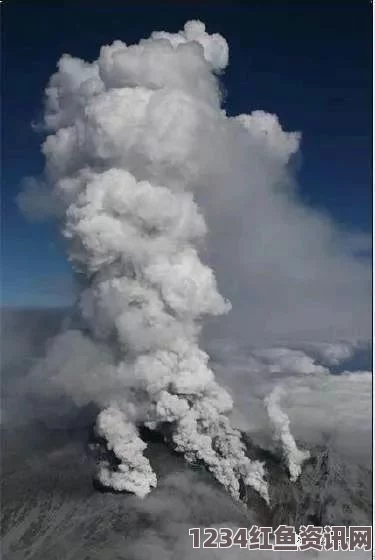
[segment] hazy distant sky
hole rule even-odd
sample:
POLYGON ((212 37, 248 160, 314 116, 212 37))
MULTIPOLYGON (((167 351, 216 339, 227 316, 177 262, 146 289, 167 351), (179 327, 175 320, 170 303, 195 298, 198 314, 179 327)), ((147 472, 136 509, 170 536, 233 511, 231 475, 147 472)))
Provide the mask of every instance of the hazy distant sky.
POLYGON ((59 57, 65 52, 89 60, 97 59, 99 47, 118 38, 130 45, 155 30, 178 31, 188 19, 200 19, 206 23, 208 32, 220 32, 230 44, 230 62, 224 76, 224 86, 228 92, 225 107, 229 114, 248 113, 257 108, 278 114, 284 129, 302 131, 302 156, 297 160, 300 191, 308 203, 326 210, 345 228, 366 233, 371 231, 372 132, 371 127, 372 93, 372 53, 371 3, 365 0, 335 1, 317 3, 277 1, 203 3, 193 2, 58 2, 54 3, 5 1, 1 5, 3 30, 2 173, 3 304, 24 306, 65 305, 72 299, 71 273, 52 224, 29 224, 19 212, 15 202, 22 176, 39 174, 44 166, 40 151, 41 136, 32 130, 31 123, 39 120, 42 113, 43 91, 59 57))

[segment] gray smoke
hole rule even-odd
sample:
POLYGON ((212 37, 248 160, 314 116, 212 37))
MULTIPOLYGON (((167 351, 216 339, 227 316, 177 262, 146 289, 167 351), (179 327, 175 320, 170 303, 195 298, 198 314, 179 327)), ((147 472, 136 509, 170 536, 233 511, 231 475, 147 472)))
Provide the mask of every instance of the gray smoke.
POLYGON ((303 451, 298 448, 295 440, 290 430, 290 421, 287 415, 281 408, 280 404, 281 398, 283 394, 283 390, 281 386, 277 386, 265 400, 268 415, 274 428, 274 436, 276 440, 281 443, 283 453, 285 457, 290 475, 291 481, 296 481, 301 472, 303 463, 310 457, 309 451, 303 451))
POLYGON ((48 370, 50 378, 80 402, 93 400, 103 408, 97 419, 96 430, 119 461, 116 472, 105 459, 100 464, 98 478, 103 485, 145 496, 157 483, 156 476, 143 453, 146 445, 138 436, 137 425, 143 425, 161 431, 167 423, 170 444, 190 462, 202 461, 234 498, 239 499, 239 480, 254 488, 268 501, 268 494, 262 463, 247 458, 239 431, 231 426, 227 415, 232 410, 232 401, 227 391, 218 385, 208 364, 208 355, 197 346, 201 317, 229 312, 230 305, 218 292, 213 271, 200 260, 198 249, 206 231, 204 218, 192 195, 201 180, 192 154, 194 139, 206 124, 223 128, 231 126, 220 108, 219 88, 214 73, 227 66, 228 46, 220 35, 207 35, 203 23, 191 20, 177 36, 158 32, 137 45, 128 47, 119 41, 101 49, 99 59, 91 64, 66 56, 60 60, 58 73, 52 76, 47 91, 45 124, 50 133, 43 146, 47 176, 62 215, 62 232, 68 243, 69 259, 87 280, 78 304, 89 334, 68 330, 54 341, 42 366, 48 370))
MULTIPOLYGON (((367 242, 354 236, 342 237, 329 219, 300 205, 290 183, 289 163, 300 147, 300 133, 283 131, 276 116, 262 111, 230 118, 223 109, 218 76, 228 64, 228 45, 223 37, 206 33, 203 23, 191 20, 179 34, 158 32, 130 47, 119 41, 102 48, 98 59, 91 64, 64 54, 46 90, 45 127, 49 134, 42 148, 46 158, 45 179, 41 184, 29 183, 19 197, 20 208, 32 214, 53 214, 60 220, 70 259, 83 287, 77 305, 83 327, 64 331, 51 342, 45 359, 35 367, 30 378, 72 398, 80 406, 94 402, 101 408, 95 428, 117 459, 117 468, 102 458, 98 475, 102 485, 144 496, 157 485, 156 475, 149 462, 145 443, 137 433, 140 426, 161 431, 171 446, 193 464, 203 462, 234 499, 239 499, 241 482, 255 489, 268 503, 270 496, 262 460, 248 458, 233 412, 232 398, 224 386, 229 384, 243 413, 242 399, 248 399, 242 426, 253 433, 266 403, 276 442, 281 448, 293 481, 298 477, 308 452, 300 451, 292 434, 296 426, 288 412, 323 385, 330 387, 329 399, 337 393, 338 380, 332 380, 328 367, 349 358, 369 334, 368 308, 369 280, 367 265, 355 258, 354 252, 367 242), (231 335, 259 347, 248 358, 245 385, 227 368, 221 384, 216 381, 208 354, 198 346, 203 318, 213 317, 210 327, 231 330, 231 335), (287 377, 288 410, 279 406, 278 377, 287 377), (220 295, 213 269, 235 308, 220 295), (35 205, 35 192, 41 203, 35 205)), ((343 387, 355 377, 358 387, 368 386, 368 375, 358 372, 347 377, 343 387)), ((311 432, 313 426, 309 415, 306 424, 311 432)))

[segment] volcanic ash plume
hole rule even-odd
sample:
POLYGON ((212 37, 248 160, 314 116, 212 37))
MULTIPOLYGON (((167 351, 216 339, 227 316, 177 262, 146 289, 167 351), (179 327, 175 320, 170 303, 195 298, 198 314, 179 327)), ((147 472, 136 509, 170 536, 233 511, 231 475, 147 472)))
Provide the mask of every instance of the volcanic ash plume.
POLYGON ((262 463, 247 459, 239 432, 231 427, 228 417, 233 402, 227 392, 216 383, 208 362, 209 356, 198 347, 199 321, 205 315, 221 315, 231 308, 218 292, 213 271, 201 262, 197 249, 206 232, 205 220, 194 200, 192 190, 200 187, 201 154, 196 151, 195 140, 200 133, 225 127, 229 121, 221 110, 219 89, 215 73, 226 66, 228 58, 227 42, 219 35, 208 35, 202 22, 190 21, 179 34, 157 33, 131 47, 119 41, 102 48, 98 60, 90 64, 64 54, 47 89, 45 124, 50 133, 43 146, 46 162, 46 175, 61 215, 63 234, 68 243, 70 261, 85 279, 78 305, 86 326, 84 333, 65 333, 52 346, 46 360, 56 382, 80 401, 94 399, 102 408, 95 428, 117 459, 116 469, 104 461, 100 464, 99 479, 103 485, 145 496, 157 482, 148 460, 143 454, 146 444, 140 439, 137 429, 140 424, 163 432, 168 442, 190 462, 202 462, 235 499, 239 499, 239 480, 253 487, 268 501, 268 495, 262 463), (60 348, 68 336, 74 338, 76 347, 64 352, 60 348), (89 357, 83 361, 80 345, 89 357))
POLYGON ((269 418, 274 428, 274 437, 281 445, 285 460, 287 464, 291 480, 295 482, 301 473, 303 463, 310 457, 310 453, 299 449, 293 436, 290 430, 290 422, 286 413, 281 409, 280 402, 283 394, 283 390, 281 386, 277 386, 265 400, 266 407, 269 418))

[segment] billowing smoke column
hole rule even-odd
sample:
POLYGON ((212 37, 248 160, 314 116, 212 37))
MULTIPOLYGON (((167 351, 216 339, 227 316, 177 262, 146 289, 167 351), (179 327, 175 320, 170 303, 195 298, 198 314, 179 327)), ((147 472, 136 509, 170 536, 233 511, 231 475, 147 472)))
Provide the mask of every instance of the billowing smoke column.
POLYGON ((310 457, 309 451, 300 450, 297 446, 296 442, 290 430, 290 422, 286 413, 281 409, 280 402, 284 392, 282 386, 278 386, 265 398, 265 403, 269 418, 274 430, 274 437, 277 442, 281 444, 282 452, 286 461, 290 475, 290 479, 295 482, 301 473, 302 464, 310 457))
POLYGON ((235 499, 239 499, 239 480, 256 489, 264 499, 269 500, 263 465, 246 457, 239 432, 231 427, 228 417, 233 405, 229 394, 215 382, 214 375, 208 365, 208 355, 198 348, 199 322, 204 315, 219 315, 227 312, 231 306, 218 292, 213 271, 200 261, 198 250, 206 231, 206 223, 190 191, 201 185, 194 140, 200 132, 209 134, 212 121, 219 127, 230 121, 220 109, 220 94, 215 74, 228 64, 227 42, 219 35, 208 35, 202 22, 190 21, 179 34, 155 33, 150 38, 130 47, 119 41, 102 48, 98 60, 90 64, 66 55, 62 57, 46 91, 47 97, 45 123, 50 133, 42 147, 46 158, 46 175, 60 210, 71 261, 86 281, 78 303, 88 332, 72 331, 62 334, 52 345, 46 359, 53 381, 70 388, 77 400, 95 400, 103 409, 97 420, 96 430, 119 461, 116 470, 103 460, 98 475, 102 485, 144 496, 158 483, 155 474, 143 453, 146 445, 139 437, 137 426, 142 425, 164 432, 169 442, 191 462, 202 462, 235 499))

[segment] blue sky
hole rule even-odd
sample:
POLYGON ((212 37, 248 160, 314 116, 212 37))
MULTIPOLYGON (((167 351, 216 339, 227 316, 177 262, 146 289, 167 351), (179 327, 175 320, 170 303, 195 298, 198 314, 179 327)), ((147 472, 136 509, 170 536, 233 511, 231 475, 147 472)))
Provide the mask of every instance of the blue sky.
POLYGON ((67 305, 72 299, 71 272, 53 224, 30 224, 19 214, 15 201, 22 177, 41 173, 43 166, 40 150, 41 136, 32 130, 31 123, 39 120, 42 113, 43 90, 61 55, 66 52, 89 60, 96 59, 100 45, 119 39, 131 44, 155 30, 178 31, 187 19, 200 19, 206 23, 208 31, 221 33, 230 45, 230 63, 224 77, 227 96, 225 107, 229 115, 261 109, 276 113, 285 129, 302 131, 303 137, 298 179, 301 196, 309 204, 327 211, 345 228, 370 233, 372 214, 372 49, 371 4, 365 0, 337 1, 318 3, 275 1, 259 2, 188 3, 182 2, 138 2, 128 5, 118 2, 43 2, 21 3, 3 2, 3 91, 2 186, 2 305, 33 306, 67 305))

